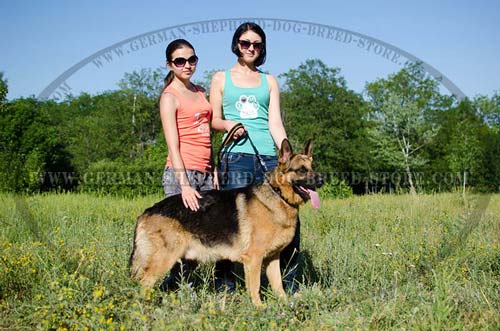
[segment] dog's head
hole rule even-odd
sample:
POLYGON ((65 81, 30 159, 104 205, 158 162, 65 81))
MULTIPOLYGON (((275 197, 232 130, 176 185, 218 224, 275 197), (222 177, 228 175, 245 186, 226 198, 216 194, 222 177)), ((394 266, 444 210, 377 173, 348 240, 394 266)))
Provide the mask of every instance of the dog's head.
POLYGON ((296 206, 311 200, 312 204, 314 208, 319 208, 319 198, 316 190, 323 185, 324 181, 322 176, 314 171, 312 167, 312 141, 309 140, 300 154, 294 154, 291 146, 288 140, 284 138, 279 153, 279 163, 272 174, 270 182, 275 189, 280 191, 282 198, 290 204, 296 206))

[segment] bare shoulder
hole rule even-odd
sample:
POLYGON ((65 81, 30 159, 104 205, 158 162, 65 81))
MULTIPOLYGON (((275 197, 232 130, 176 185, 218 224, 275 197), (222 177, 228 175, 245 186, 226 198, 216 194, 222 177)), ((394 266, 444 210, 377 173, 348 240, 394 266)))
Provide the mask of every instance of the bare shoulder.
POLYGON ((225 75, 224 71, 219 71, 215 73, 212 78, 211 83, 212 86, 223 86, 225 81, 225 75))
POLYGON ((172 94, 167 91, 165 91, 161 94, 159 102, 160 106, 160 111, 163 109, 169 110, 167 109, 176 109, 178 105, 178 101, 175 95, 172 94))
POLYGON ((277 80, 274 76, 270 74, 266 74, 266 76, 269 86, 271 90, 275 89, 279 89, 279 85, 277 80))

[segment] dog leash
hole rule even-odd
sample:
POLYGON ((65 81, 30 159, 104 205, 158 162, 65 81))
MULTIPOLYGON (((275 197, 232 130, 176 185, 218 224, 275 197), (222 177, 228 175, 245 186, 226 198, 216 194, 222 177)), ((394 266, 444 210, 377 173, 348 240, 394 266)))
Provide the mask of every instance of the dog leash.
MULTIPOLYGON (((227 134, 221 145, 219 153, 219 158, 224 148, 225 148, 230 144, 233 142, 233 137, 236 131, 243 127, 244 130, 244 127, 242 123, 238 123, 230 129, 227 134)), ((240 137, 238 140, 241 139, 240 137)))
MULTIPOLYGON (((220 165, 220 161, 224 156, 226 159, 225 166, 222 173, 223 179, 225 181, 227 181, 228 175, 228 164, 227 160, 228 154, 237 141, 238 141, 244 137, 249 141, 261 166, 262 170, 264 174, 264 180, 270 183, 270 181, 266 173, 268 172, 267 168, 264 161, 246 130, 245 131, 244 135, 240 136, 237 140, 234 140, 233 137, 236 131, 244 127, 242 123, 237 123, 228 133, 222 143, 218 156, 218 162, 220 165)), ((297 209, 297 205, 291 203, 281 195, 281 190, 271 185, 270 186, 273 191, 284 201, 289 205, 297 209)))
POLYGON ((218 156, 218 164, 225 157, 226 159, 225 166, 222 172, 223 180, 227 180, 228 174, 227 168, 228 166, 227 157, 228 159, 228 154, 234 146, 236 142, 244 138, 249 141, 253 149, 261 167, 264 175, 268 170, 264 161, 257 149, 246 129, 243 135, 242 135, 236 140, 233 139, 234 134, 240 129, 244 129, 243 123, 238 123, 230 129, 227 134, 221 145, 218 156))

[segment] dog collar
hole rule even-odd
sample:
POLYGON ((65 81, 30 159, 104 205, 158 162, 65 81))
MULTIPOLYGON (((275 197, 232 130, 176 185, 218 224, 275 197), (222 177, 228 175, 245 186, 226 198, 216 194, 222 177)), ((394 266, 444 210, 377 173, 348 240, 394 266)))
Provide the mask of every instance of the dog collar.
POLYGON ((298 208, 299 206, 299 204, 294 204, 290 202, 282 196, 281 191, 279 188, 273 186, 269 180, 266 173, 266 175, 265 178, 269 185, 272 189, 280 198, 281 199, 285 202, 290 206, 294 208, 298 208))

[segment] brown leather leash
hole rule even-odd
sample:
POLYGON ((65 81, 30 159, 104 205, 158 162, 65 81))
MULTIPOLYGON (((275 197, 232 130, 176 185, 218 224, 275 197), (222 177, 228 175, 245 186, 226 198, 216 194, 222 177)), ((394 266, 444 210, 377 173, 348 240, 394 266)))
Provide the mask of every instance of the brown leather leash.
POLYGON ((228 161, 227 163, 228 154, 234 145, 243 138, 248 139, 262 168, 264 174, 268 171, 264 161, 259 153, 250 136, 246 130, 236 141, 233 137, 236 132, 240 129, 245 129, 242 123, 238 123, 231 128, 228 132, 221 145, 218 156, 218 164, 221 165, 221 161, 225 156, 226 160, 224 168, 221 173, 223 183, 227 182, 228 176, 228 161))

